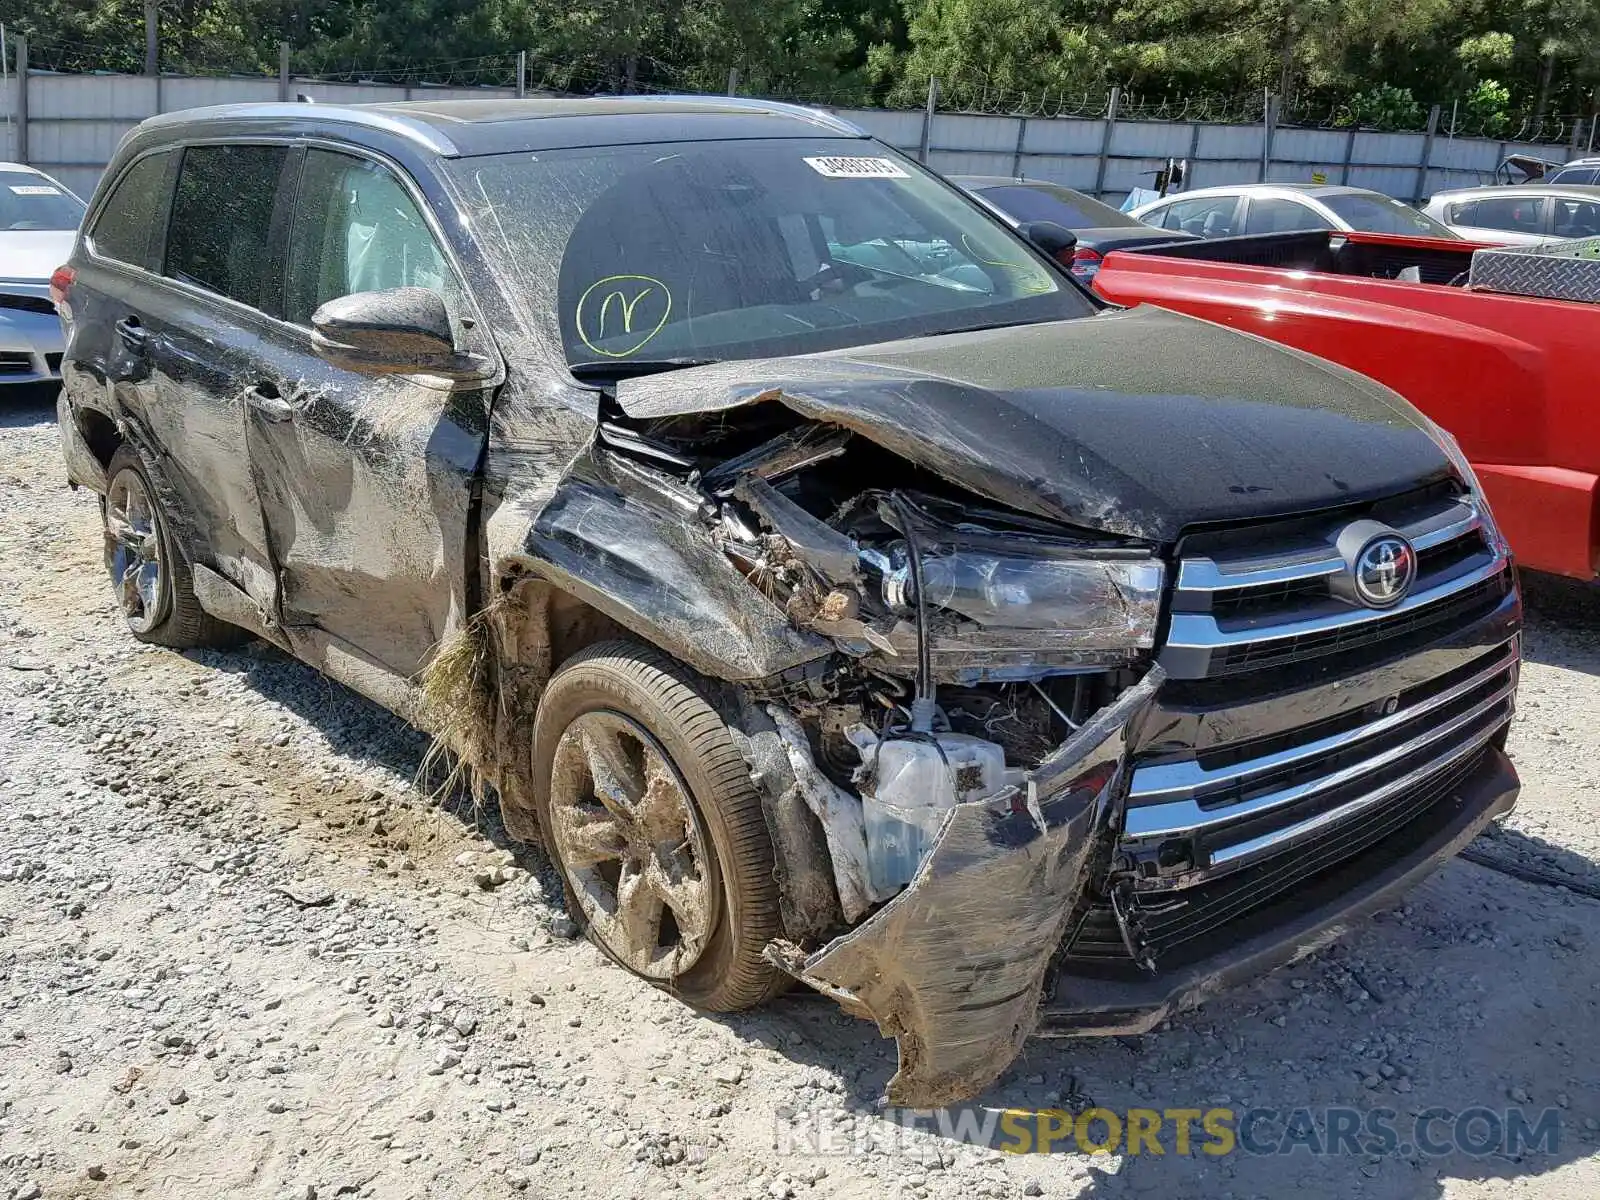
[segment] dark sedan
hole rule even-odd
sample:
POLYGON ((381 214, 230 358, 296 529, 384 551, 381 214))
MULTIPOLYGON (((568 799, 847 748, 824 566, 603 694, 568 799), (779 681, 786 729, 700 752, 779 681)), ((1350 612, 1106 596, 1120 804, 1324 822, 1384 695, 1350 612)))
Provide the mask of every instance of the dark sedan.
POLYGON ((1105 254, 1135 244, 1192 240, 1192 235, 1179 231, 1158 229, 1072 188, 1049 182, 985 176, 953 176, 949 179, 1014 225, 1035 221, 1051 221, 1076 233, 1078 241, 1066 263, 1074 276, 1087 285, 1094 277, 1105 254))

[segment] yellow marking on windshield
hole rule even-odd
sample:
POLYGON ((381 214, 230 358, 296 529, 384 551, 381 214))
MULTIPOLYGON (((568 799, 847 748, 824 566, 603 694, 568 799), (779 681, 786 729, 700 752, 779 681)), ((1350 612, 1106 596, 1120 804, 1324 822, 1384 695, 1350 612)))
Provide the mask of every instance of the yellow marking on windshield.
POLYGON ((592 283, 579 298, 575 312, 576 329, 585 346, 596 354, 610 358, 626 358, 635 354, 651 341, 667 323, 672 307, 672 293, 663 282, 653 277, 634 274, 619 274, 605 277, 592 283), (644 305, 643 316, 647 320, 657 303, 661 308, 659 319, 632 344, 621 350, 604 349, 596 343, 607 338, 608 323, 620 318, 622 336, 635 335, 640 305, 644 305), (598 311, 592 303, 598 292, 598 311), (653 296, 651 303, 644 303, 653 296))
POLYGON ((987 259, 971 242, 968 234, 962 233, 961 238, 962 245, 973 258, 981 264, 998 267, 1015 272, 1020 276, 1019 285, 1025 293, 1044 293, 1054 290, 1054 285, 1048 276, 1033 264, 1008 261, 987 259))

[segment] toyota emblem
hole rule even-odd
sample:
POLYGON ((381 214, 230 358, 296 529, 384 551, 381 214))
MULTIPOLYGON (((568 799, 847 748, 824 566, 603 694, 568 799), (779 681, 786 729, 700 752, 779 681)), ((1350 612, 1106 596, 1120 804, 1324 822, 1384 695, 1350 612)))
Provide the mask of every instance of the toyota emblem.
POLYGON ((1410 543, 1399 535, 1386 533, 1372 538, 1362 546, 1353 563, 1352 571, 1354 590, 1363 603, 1375 609, 1393 607, 1404 599, 1414 581, 1416 573, 1416 554, 1410 543))

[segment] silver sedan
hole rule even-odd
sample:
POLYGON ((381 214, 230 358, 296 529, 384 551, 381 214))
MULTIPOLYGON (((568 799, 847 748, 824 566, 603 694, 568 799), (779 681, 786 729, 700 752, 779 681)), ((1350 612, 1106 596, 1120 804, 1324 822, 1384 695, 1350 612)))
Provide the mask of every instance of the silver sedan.
POLYGON ((59 383, 63 341, 62 328, 50 295, 50 278, 56 268, 67 261, 86 206, 60 182, 30 167, 0 161, 0 395, 11 385, 59 383))

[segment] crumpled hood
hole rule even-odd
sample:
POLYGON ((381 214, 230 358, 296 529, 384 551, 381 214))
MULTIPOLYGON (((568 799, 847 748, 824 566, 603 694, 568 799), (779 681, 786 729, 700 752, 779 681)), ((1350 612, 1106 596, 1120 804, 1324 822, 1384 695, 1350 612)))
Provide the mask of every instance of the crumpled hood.
POLYGON ((643 418, 720 410, 773 399, 812 419, 845 427, 991 500, 1055 520, 1118 535, 1170 543, 1188 526, 1294 514, 1383 497, 1438 479, 1452 470, 1418 413, 1391 391, 1342 367, 1210 323, 1146 306, 1076 320, 910 340, 792 358, 736 361, 622 381, 616 394, 625 413, 643 418))

